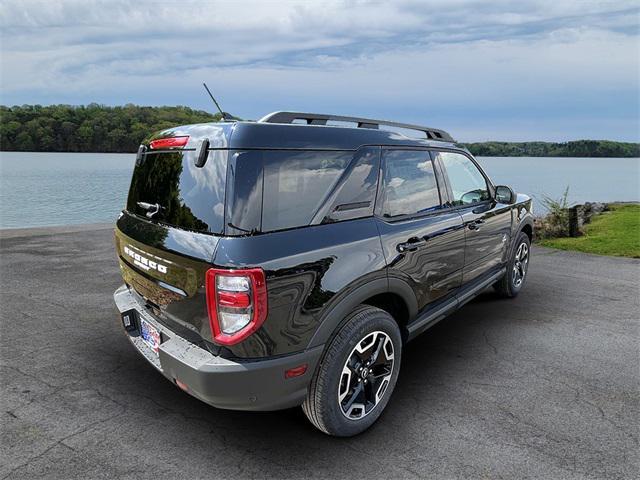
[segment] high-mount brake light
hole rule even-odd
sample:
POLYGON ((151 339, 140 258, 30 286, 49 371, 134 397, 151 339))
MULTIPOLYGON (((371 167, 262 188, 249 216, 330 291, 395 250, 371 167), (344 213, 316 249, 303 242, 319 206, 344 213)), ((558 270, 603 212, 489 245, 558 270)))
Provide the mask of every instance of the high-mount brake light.
POLYGON ((189 139, 189 136, 178 136, 172 137, 163 138, 151 141, 149 145, 150 149, 163 149, 179 147, 184 147, 187 143, 189 139))
POLYGON ((205 281, 207 308, 213 340, 217 343, 223 345, 231 345, 241 342, 256 331, 263 323, 267 315, 267 295, 265 274, 261 268, 231 270, 211 268, 206 273, 205 281))

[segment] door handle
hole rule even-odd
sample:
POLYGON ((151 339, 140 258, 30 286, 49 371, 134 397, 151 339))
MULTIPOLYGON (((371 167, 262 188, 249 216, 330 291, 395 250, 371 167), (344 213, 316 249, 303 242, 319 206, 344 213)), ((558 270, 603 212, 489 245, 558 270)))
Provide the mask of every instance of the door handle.
POLYGON ((416 237, 412 237, 405 242, 398 244, 396 248, 398 252, 403 253, 409 251, 414 251, 427 243, 428 237, 424 237, 420 238, 416 237))
POLYGON ((467 225, 470 230, 479 230, 481 225, 485 223, 485 220, 481 218, 474 221, 469 222, 467 225))

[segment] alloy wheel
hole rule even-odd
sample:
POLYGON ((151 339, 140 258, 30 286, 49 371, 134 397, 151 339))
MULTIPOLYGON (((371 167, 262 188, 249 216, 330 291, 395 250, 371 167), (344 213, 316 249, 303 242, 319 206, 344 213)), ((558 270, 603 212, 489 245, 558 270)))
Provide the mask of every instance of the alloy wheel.
POLYGON ((351 352, 342 370, 340 381, 338 387, 338 402, 343 415, 351 420, 360 420, 373 411, 383 397, 391 379, 394 367, 394 348, 393 343, 389 335, 381 331, 376 331, 368 334, 358 342, 351 352))
POLYGON ((512 281, 515 288, 519 288, 522 284, 524 280, 527 270, 529 258, 529 248, 527 244, 523 242, 519 246, 516 252, 514 261, 513 270, 513 274, 512 281))

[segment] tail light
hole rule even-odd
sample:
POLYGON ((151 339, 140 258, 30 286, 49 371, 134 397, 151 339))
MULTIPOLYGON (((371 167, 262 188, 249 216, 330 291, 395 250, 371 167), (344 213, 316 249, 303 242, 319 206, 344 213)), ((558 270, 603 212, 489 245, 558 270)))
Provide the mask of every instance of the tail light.
POLYGON ((245 339, 257 330, 267 317, 267 295, 265 275, 263 270, 259 268, 232 270, 225 270, 212 268, 207 271, 205 281, 207 306, 213 341, 223 345, 233 345, 245 339))
POLYGON ((189 139, 189 136, 178 136, 172 137, 163 138, 151 141, 149 145, 150 149, 160 149, 180 147, 184 147, 187 143, 189 139))

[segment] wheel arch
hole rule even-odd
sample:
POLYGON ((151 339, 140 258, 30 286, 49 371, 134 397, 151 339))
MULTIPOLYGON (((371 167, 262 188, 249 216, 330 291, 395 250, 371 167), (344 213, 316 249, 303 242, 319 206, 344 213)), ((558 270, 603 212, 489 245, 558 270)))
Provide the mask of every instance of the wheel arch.
POLYGON ((521 219, 515 230, 515 233, 512 238, 510 247, 509 251, 509 255, 513 254, 513 249, 516 247, 517 239, 520 233, 525 233, 528 237, 531 244, 533 241, 534 224, 532 216, 528 214, 521 219))
POLYGON ((321 318, 320 325, 309 343, 309 348, 328 343, 339 330, 349 313, 361 305, 368 304, 386 310, 398 323, 404 339, 405 335, 404 327, 417 313, 417 301, 414 293, 410 286, 403 280, 385 277, 372 280, 348 293, 331 307, 327 311, 321 318))

